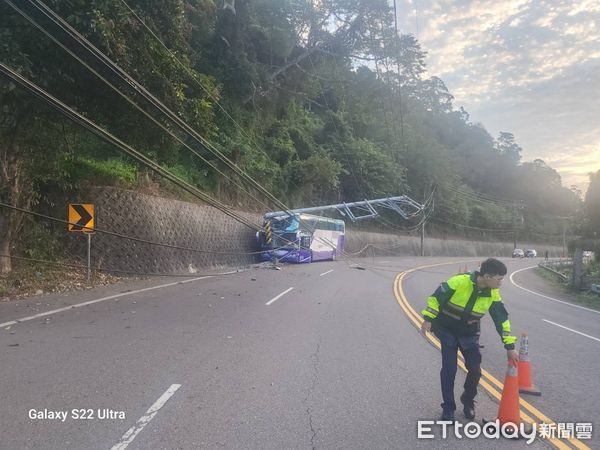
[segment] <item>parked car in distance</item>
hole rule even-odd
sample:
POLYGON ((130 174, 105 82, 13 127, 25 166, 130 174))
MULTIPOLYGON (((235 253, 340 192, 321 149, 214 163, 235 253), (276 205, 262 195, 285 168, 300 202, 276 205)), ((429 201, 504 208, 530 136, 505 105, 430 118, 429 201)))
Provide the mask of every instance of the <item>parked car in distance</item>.
POLYGON ((535 249, 526 249, 525 252, 524 256, 527 257, 537 257, 537 253, 535 249))
POLYGON ((524 258, 525 256, 525 254, 523 250, 521 249, 515 249, 513 252, 512 257, 515 258, 519 257, 520 258, 524 258))

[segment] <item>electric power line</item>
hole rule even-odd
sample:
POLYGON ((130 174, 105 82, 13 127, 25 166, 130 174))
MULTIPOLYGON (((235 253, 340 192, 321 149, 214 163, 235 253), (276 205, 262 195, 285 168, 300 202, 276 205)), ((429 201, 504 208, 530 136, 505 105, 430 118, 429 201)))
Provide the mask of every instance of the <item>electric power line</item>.
MULTIPOLYGON (((437 209, 447 215, 456 215, 456 210, 453 209, 449 206, 443 205, 445 204, 440 204, 437 209)), ((500 226, 509 226, 513 227, 514 225, 513 221, 511 220, 496 221, 493 222, 497 224, 500 226)), ((474 224, 476 225, 486 225, 486 223, 477 221, 478 222, 474 224)))
MULTIPOLYGON (((73 39, 125 81, 136 88, 137 92, 141 92, 155 107, 196 140, 203 144, 205 148, 217 156, 239 175, 248 180, 269 198, 281 207, 286 212, 291 215, 287 206, 254 180, 236 165, 227 158, 194 130, 165 106, 142 86, 108 58, 61 18, 44 4, 39 1, 35 5, 33 0, 28 1, 56 24, 73 39)), ((4 0, 24 17, 53 40, 58 43, 54 37, 18 8, 9 0, 4 0)), ((120 95, 124 95, 113 86, 113 87, 120 95)), ((206 202, 216 207, 214 203, 206 202)), ((310 230, 311 226, 304 225, 310 230)), ((204 193, 202 193, 206 197, 211 197, 204 193)), ((218 202, 214 198, 212 202, 218 202)), ((78 61, 83 62, 79 57, 78 61)))
MULTIPOLYGON (((217 200, 208 201, 207 194, 202 193, 201 191, 173 175, 149 159, 144 157, 133 149, 116 138, 95 125, 93 122, 87 120, 82 116, 42 90, 38 88, 32 83, 28 84, 24 78, 18 80, 18 73, 10 71, 11 70, 2 64, 2 72, 28 89, 36 95, 41 98, 52 106, 60 110, 68 116, 72 120, 88 129, 90 131, 116 145, 122 150, 126 147, 129 151, 128 154, 141 161, 147 166, 174 182, 187 191, 203 199, 203 200, 239 221, 239 216, 232 215, 232 211, 225 208, 219 208, 215 202, 217 200)), ((242 171, 237 173, 246 177, 259 187, 261 191, 266 192, 270 198, 278 202, 286 209, 284 205, 277 198, 273 196, 261 186, 248 176, 242 171)), ((97 52, 113 64, 108 66, 114 70, 115 68, 122 72, 126 76, 125 81, 131 82, 133 80, 99 51, 97 52)), ((38 2, 40 4, 55 17, 58 17, 59 21, 68 26, 60 17, 56 15, 42 3, 38 2)), ((200 139, 204 145, 211 148, 212 145, 194 132, 200 139)), ((142 87, 143 91, 151 96, 152 99, 157 101, 159 105, 164 106, 152 96, 142 87)), ((11 1, 6 1, 18 11, 19 11, 11 1)), ((238 167, 230 161, 223 155, 221 155, 236 168, 238 167)), ((95 51, 96 49, 83 38, 83 41, 90 45, 95 51)), ((76 32, 80 39, 83 37, 76 32)), ((40 7, 34 4, 37 8, 41 11, 40 7)), ((165 107, 166 111, 172 114, 169 110, 165 107)), ((243 223, 246 225, 255 228, 254 226, 243 223)), ((137 88, 142 86, 136 83, 137 88)), ((48 14, 44 13, 47 17, 51 18, 48 14)), ((156 103, 151 102, 160 109, 156 103)), ((82 44, 81 40, 77 41, 82 44)), ((54 20, 59 26, 60 24, 54 20)), ((64 27, 60 27, 66 31, 64 27)), ((89 47, 87 51, 91 51, 89 47)), ((95 57, 99 57, 97 53, 95 57)), ((104 60, 103 62, 108 65, 104 60)), ((186 126, 188 125, 183 122, 186 126)))
MULTIPOLYGON (((215 276, 222 276, 235 274, 240 272, 239 269, 234 272, 211 274, 180 274, 158 273, 138 272, 94 266, 92 266, 89 270, 104 272, 119 273, 127 275, 148 276, 163 276, 170 277, 189 278, 215 276)), ((4 254, 0 254, 0 257, 8 258, 25 261, 40 263, 62 267, 73 268, 78 269, 87 270, 87 266, 40 259, 20 257, 4 254)))
MULTIPOLYGON (((77 40, 78 43, 82 45, 95 56, 103 62, 110 68, 118 74, 126 81, 135 83, 137 87, 141 88, 144 92, 150 95, 151 100, 156 100, 152 102, 157 108, 162 109, 162 112, 168 115, 167 112, 173 114, 165 107, 142 87, 138 84, 132 79, 124 72, 104 55, 94 47, 86 40, 73 29, 66 24, 59 16, 55 14, 48 8, 44 4, 40 2, 36 5, 30 0, 30 3, 37 7, 41 11, 49 18, 55 22, 58 25, 72 37, 77 40), (42 11, 40 4, 42 8, 44 8, 47 12, 42 11), (163 109, 159 108, 162 106, 165 108, 163 109), (125 78, 123 78, 124 74, 125 78)), ((90 129, 90 123, 84 123, 80 122, 81 118, 80 116, 76 121, 97 134, 99 130, 94 128, 92 125, 90 129)), ((9 1, 6 1, 25 17, 36 25, 35 21, 33 21, 21 11, 17 8, 16 8, 14 4, 9 1)), ((169 177, 167 170, 162 172, 163 176, 165 176, 173 181, 175 181, 172 179, 177 177, 169 177)), ((152 170, 159 170, 160 166, 154 166, 152 170)), ((53 38, 47 31, 42 29, 49 37, 53 38)), ((115 143, 116 138, 109 136, 113 139, 112 143, 115 143)), ((275 197, 271 195, 271 198, 279 201, 275 197)), ((153 163, 149 158, 146 163, 150 162, 153 163)), ((250 177, 247 178, 256 183, 250 177)), ((208 202, 210 204, 215 205, 214 203, 208 202)), ((35 93, 39 96, 39 92, 35 93)), ((71 119, 75 118, 71 115, 71 119)), ((246 175, 245 172, 241 174, 246 175)), ((268 191, 265 192, 270 195, 268 191)), ((52 105, 56 107, 56 104, 52 105)), ((208 142, 202 142, 205 144, 208 142)), ((183 180, 179 180, 180 183, 183 180)), ((191 187, 189 184, 187 187, 191 187)), ((42 27, 37 26, 41 29, 42 27)), ((82 62, 79 58, 77 59, 82 62)), ((261 190, 265 191, 264 188, 261 190)), ((180 184, 179 182, 175 184, 180 184)), ((281 205, 286 206, 281 203, 281 205)), ((259 186, 262 188, 262 186, 258 185, 259 186)), ((48 100, 47 98, 44 100, 48 100)), ((71 113, 73 112, 71 109, 71 113)), ((206 196, 204 199, 206 200, 206 196)), ((186 125, 188 124, 183 123, 186 125)), ((220 210, 224 211, 223 209, 220 210)), ((65 112, 65 110, 62 111, 65 112)), ((106 135, 103 136, 106 137, 106 135)), ((55 40, 57 39, 52 39, 55 40)), ((62 105, 65 106, 67 105, 62 105)), ((188 190, 190 189, 185 189, 188 190)), ((230 212, 229 213, 231 216, 230 212)))
POLYGON ((103 82, 156 125, 176 140, 187 149, 219 174, 230 181, 258 203, 268 208, 268 206, 248 191, 241 185, 224 173, 185 142, 178 136, 174 132, 170 130, 138 105, 128 96, 122 92, 99 73, 63 44, 29 16, 17 9, 19 13, 37 28, 58 45, 103 82))
MULTIPOLYGON (((194 139, 200 143, 210 152, 234 171, 238 175, 249 182, 252 186, 260 191, 282 209, 286 211, 289 210, 283 203, 229 159, 209 141, 199 134, 176 114, 167 107, 103 53, 41 1, 29 0, 29 2, 64 31, 68 35, 92 55, 111 70, 124 81, 131 86, 155 107, 169 118, 173 123, 186 132, 194 139)), ((21 11, 9 0, 4 0, 8 3, 16 10, 21 11)))
POLYGON ((478 193, 466 191, 454 186, 446 186, 446 189, 465 198, 474 200, 479 201, 485 203, 492 203, 501 206, 512 207, 516 201, 513 200, 509 200, 497 198, 478 193))
POLYGON ((232 218, 252 229, 259 230, 260 228, 250 222, 223 204, 170 172, 133 148, 106 131, 93 122, 66 105, 37 86, 13 70, 0 62, 0 72, 8 78, 14 81, 54 108, 61 112, 74 122, 80 125, 99 137, 115 146, 120 150, 132 157, 142 164, 168 179, 186 191, 210 205, 218 209, 232 218))
POLYGON ((463 228, 472 229, 482 231, 488 231, 496 233, 505 234, 510 234, 514 233, 514 230, 502 230, 486 228, 475 227, 449 222, 442 219, 436 218, 432 218, 434 219, 430 219, 434 222, 438 222, 463 228))
MULTIPOLYGON (((131 13, 142 25, 150 34, 169 54, 188 75, 205 93, 232 122, 256 149, 264 153, 262 149, 255 141, 222 105, 217 98, 198 78, 196 74, 189 69, 176 55, 157 35, 133 9, 127 4, 125 0, 120 0, 131 13)), ((292 180, 288 180, 295 186, 298 187, 292 180)), ((302 70, 299 65, 297 66, 302 70)))
MULTIPOLYGON (((209 250, 193 248, 157 242, 134 237, 102 229, 94 228, 94 233, 104 234, 133 241, 156 246, 204 254, 227 255, 255 255, 263 252, 226 252, 209 250)), ((0 207, 2 207, 45 219, 50 221, 68 225, 77 225, 77 223, 68 221, 54 217, 24 209, 16 206, 0 202, 0 207)))

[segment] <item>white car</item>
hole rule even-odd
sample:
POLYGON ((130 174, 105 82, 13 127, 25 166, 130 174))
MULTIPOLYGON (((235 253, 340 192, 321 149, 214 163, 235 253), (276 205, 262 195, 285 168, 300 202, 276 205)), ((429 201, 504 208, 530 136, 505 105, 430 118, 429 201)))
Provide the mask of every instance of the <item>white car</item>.
POLYGON ((537 257, 537 253, 535 249, 526 249, 525 252, 524 256, 527 257, 537 257))
POLYGON ((521 249, 515 249, 513 252, 512 257, 515 258, 519 257, 520 258, 524 258, 525 256, 525 254, 523 250, 521 249))

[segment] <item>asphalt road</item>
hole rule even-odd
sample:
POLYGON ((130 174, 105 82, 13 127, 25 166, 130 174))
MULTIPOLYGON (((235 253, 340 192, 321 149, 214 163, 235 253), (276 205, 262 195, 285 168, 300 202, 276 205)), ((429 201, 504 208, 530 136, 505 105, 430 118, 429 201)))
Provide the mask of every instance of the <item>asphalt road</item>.
MULTIPOLYGON (((185 281, 159 279, 110 286, 67 295, 37 297, 13 303, 0 304, 0 449, 83 449, 294 448, 550 448, 548 443, 503 440, 442 438, 437 428, 435 440, 417 438, 417 420, 437 420, 440 412, 439 352, 418 333, 399 305, 393 286, 399 272, 426 264, 449 263, 408 273, 402 283, 407 300, 419 312, 438 283, 455 273, 462 258, 366 258, 359 261, 367 270, 355 269, 348 260, 285 267, 279 271, 258 267, 239 273, 185 281), (65 421, 29 418, 31 411, 66 411, 65 421), (70 412, 81 409, 91 419, 75 419, 70 412), (109 408, 113 418, 99 418, 109 408)), ((599 368, 600 327, 598 314, 543 298, 519 288, 506 279, 502 291, 515 332, 528 331, 535 382, 544 394, 528 401, 556 422, 595 422, 600 412, 599 368)), ((506 355, 490 319, 483 319, 484 368, 502 382, 506 368, 506 355)), ((515 283, 559 297, 529 269, 514 274, 515 283)), ((483 391, 478 397, 477 417, 495 417, 498 403, 483 391)), ((506 260, 511 272, 532 265, 532 260, 506 260)), ((465 375, 459 371, 456 384, 458 396, 465 375)), ((599 449, 597 437, 585 444, 599 449)))

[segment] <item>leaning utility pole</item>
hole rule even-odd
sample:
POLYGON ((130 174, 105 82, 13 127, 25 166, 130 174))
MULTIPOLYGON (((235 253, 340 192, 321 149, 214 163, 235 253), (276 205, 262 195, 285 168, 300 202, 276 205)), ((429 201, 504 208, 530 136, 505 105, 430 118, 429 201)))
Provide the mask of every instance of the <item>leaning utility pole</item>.
POLYGON ((347 203, 294 209, 287 211, 277 211, 266 213, 264 219, 289 216, 290 213, 298 214, 305 213, 309 214, 320 212, 336 211, 353 222, 373 218, 377 218, 380 214, 374 207, 379 207, 391 210, 397 213, 405 220, 415 216, 422 212, 424 206, 412 200, 409 196, 402 195, 402 196, 391 197, 347 203))

